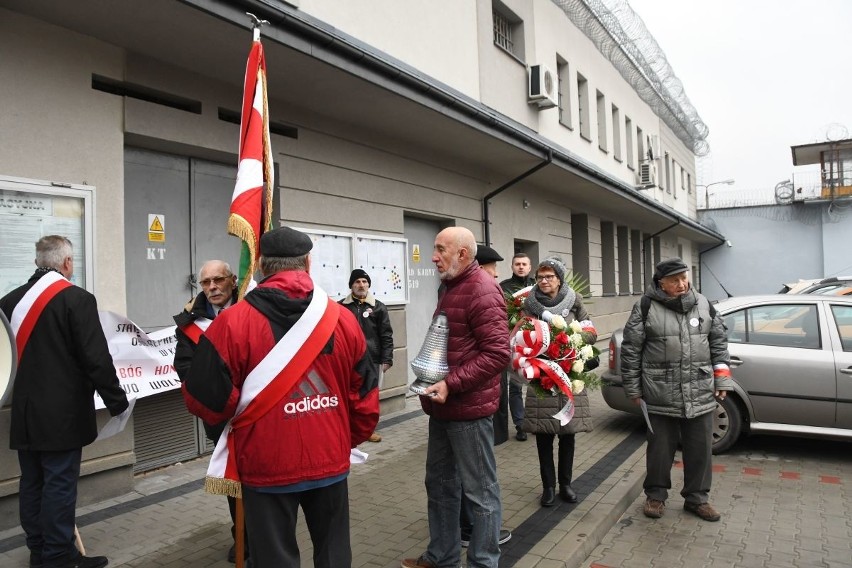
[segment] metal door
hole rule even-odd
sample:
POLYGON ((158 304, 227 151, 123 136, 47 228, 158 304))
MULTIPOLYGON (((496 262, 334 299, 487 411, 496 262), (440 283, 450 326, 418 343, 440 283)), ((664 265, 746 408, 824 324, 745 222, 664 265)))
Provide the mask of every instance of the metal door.
POLYGON ((435 237, 446 224, 428 220, 406 216, 404 220, 404 230, 408 243, 409 264, 408 279, 410 302, 406 309, 406 329, 409 360, 406 365, 409 385, 416 379, 408 363, 416 357, 419 351, 432 320, 433 313, 437 305, 437 292, 440 285, 440 280, 437 270, 431 260, 435 237))
POLYGON ((132 148, 125 148, 125 265, 128 318, 147 332, 173 325, 172 317, 191 298, 186 276, 191 272, 189 177, 189 159, 132 148), (152 230, 152 216, 156 216, 163 231, 152 230))

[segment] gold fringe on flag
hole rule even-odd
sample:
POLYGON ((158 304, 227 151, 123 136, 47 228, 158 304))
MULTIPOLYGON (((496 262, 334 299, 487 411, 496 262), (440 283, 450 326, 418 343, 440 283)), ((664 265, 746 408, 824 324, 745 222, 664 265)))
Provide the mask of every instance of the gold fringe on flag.
POLYGON ((231 213, 228 219, 227 226, 228 233, 241 239, 246 245, 249 250, 249 266, 245 274, 239 274, 240 278, 238 292, 238 298, 243 299, 250 281, 253 277, 257 267, 256 261, 258 248, 257 237, 254 232, 250 223, 244 218, 235 213, 231 213))
POLYGON ((265 232, 272 228, 272 215, 274 186, 274 160, 272 156, 271 141, 269 131, 269 118, 267 88, 267 81, 265 72, 259 70, 258 75, 263 85, 262 91, 263 95, 263 140, 264 170, 264 183, 265 189, 263 198, 264 206, 264 218, 262 222, 261 233, 265 232))
POLYGON ((204 485, 205 492, 217 495, 222 495, 242 499, 241 487, 241 483, 228 479, 206 476, 205 478, 204 485))

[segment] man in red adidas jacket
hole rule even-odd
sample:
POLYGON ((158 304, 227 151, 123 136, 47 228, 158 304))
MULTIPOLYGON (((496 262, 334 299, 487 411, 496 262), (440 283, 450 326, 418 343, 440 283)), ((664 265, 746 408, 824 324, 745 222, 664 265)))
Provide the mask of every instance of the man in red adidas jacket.
POLYGON ((287 335, 308 311, 315 294, 324 295, 314 284, 310 276, 312 240, 304 233, 284 227, 265 233, 260 241, 261 269, 265 279, 240 302, 220 314, 201 338, 183 391, 190 411, 209 424, 231 419, 237 421, 243 411, 248 415, 253 404, 272 404, 271 409, 250 424, 225 431, 242 487, 252 564, 260 568, 300 566, 300 558, 295 536, 297 509, 301 505, 314 544, 314 566, 318 568, 344 568, 351 565, 347 479, 350 449, 365 441, 374 430, 378 420, 377 375, 369 357, 363 333, 353 315, 329 300, 326 310, 337 318, 330 336, 299 376, 280 374, 253 396, 252 382, 257 375, 249 376, 280 341, 291 341, 287 335), (270 399, 267 393, 289 380, 295 383, 282 398, 270 399))

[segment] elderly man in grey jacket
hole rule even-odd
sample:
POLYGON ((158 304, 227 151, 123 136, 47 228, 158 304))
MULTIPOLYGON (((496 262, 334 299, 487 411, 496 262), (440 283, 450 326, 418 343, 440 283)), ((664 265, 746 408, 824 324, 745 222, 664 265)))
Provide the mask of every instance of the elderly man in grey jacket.
POLYGON ((725 325, 707 299, 690 286, 686 264, 677 257, 657 264, 652 283, 633 308, 623 333, 621 368, 626 395, 637 404, 646 403, 652 432, 648 431, 644 515, 657 519, 663 515, 668 491, 671 487, 671 470, 677 445, 681 441, 684 466, 683 509, 707 521, 719 521, 720 515, 708 502, 712 476, 712 428, 717 399, 722 400, 732 387, 725 325))

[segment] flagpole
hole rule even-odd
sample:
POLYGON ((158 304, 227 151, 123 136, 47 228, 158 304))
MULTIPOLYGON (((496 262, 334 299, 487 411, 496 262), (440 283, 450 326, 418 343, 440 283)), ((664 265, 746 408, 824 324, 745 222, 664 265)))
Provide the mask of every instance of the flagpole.
MULTIPOLYGON (((235 568, 244 568, 245 562, 245 517, 243 500, 241 495, 236 499, 235 516, 234 522, 235 526, 235 550, 236 554, 235 563, 235 568)), ((261 27, 270 23, 269 21, 260 19, 252 13, 246 12, 251 21, 253 42, 260 42, 260 35, 261 27)), ((247 290, 245 283, 241 283, 240 288, 240 300, 247 290)), ((255 247, 259 246, 259 239, 260 235, 255 235, 257 241, 255 247)), ((243 275, 244 279, 246 277, 250 278, 254 275, 243 275)), ((241 123, 241 130, 246 126, 241 123)), ((264 117, 264 122, 269 118, 264 117)), ((264 99, 265 97, 265 87, 264 89, 264 99)), ((254 266, 253 261, 251 266, 254 266)))

